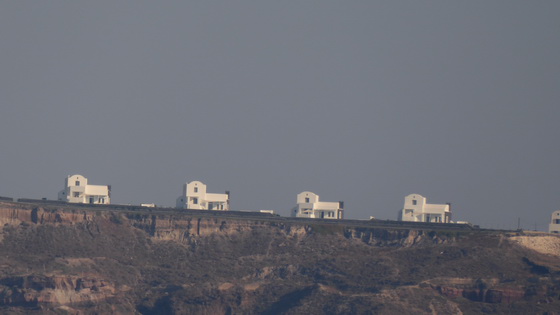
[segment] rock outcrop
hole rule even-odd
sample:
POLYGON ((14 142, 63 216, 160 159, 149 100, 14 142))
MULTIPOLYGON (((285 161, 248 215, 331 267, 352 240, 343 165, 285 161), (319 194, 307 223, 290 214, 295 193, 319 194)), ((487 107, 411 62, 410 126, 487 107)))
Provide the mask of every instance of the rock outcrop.
POLYGON ((115 297, 116 290, 110 282, 94 275, 89 277, 83 277, 60 275, 27 275, 25 276, 14 276, 0 279, 0 300, 2 304, 7 305, 25 306, 29 307, 41 304, 50 304, 57 305, 76 304, 99 303, 111 298, 115 297))

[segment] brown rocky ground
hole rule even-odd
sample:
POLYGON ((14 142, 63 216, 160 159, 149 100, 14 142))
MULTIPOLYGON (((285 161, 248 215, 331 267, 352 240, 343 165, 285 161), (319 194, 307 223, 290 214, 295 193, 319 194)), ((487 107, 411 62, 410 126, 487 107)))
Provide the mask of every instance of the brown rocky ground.
POLYGON ((560 314, 560 261, 557 251, 560 241, 556 236, 515 233, 404 230, 288 223, 263 220, 225 219, 173 214, 155 215, 81 209, 40 208, 0 202, 0 223, 4 225, 0 235, 0 312, 10 314, 307 314, 560 314))

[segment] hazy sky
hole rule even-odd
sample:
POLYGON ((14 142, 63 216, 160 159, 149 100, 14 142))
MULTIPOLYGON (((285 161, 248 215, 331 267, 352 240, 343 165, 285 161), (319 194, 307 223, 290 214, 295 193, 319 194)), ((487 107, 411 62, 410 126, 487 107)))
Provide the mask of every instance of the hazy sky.
POLYGON ((395 219, 408 193, 422 193, 432 203, 452 202, 455 219, 495 228, 516 228, 519 216, 523 228, 546 230, 552 211, 560 209, 560 29, 560 1, 365 1, 88 1, 0 1, 0 196, 56 199, 67 175, 78 173, 88 177, 91 184, 112 184, 112 203, 152 203, 173 207, 185 181, 202 180, 211 192, 231 191, 232 209, 273 209, 287 216, 299 192, 309 189, 326 201, 344 200, 348 219, 395 219))

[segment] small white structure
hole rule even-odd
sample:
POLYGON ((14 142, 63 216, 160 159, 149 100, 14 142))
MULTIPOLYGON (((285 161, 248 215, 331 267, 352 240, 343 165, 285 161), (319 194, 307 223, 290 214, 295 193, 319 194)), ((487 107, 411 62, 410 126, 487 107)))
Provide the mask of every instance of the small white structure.
POLYGON ((258 211, 261 213, 265 213, 273 215, 275 215, 275 211, 274 210, 270 210, 266 209, 266 210, 263 209, 258 211))
POLYGON ((451 213, 450 204, 430 204, 426 203, 426 198, 418 194, 411 194, 405 197, 404 205, 403 209, 399 213, 398 220, 401 221, 428 222, 447 223, 451 223, 451 213))
POLYGON ((110 186, 106 185, 88 185, 88 180, 84 176, 76 174, 67 177, 65 181, 65 188, 58 193, 58 200, 65 201, 72 203, 106 204, 110 204, 110 186))
POLYGON ((343 219, 343 210, 344 206, 342 201, 338 202, 321 202, 318 195, 312 192, 305 191, 297 195, 297 206, 291 210, 291 216, 294 217, 311 218, 334 219, 343 219))
POLYGON ((192 181, 192 182, 184 184, 183 189, 183 193, 177 200, 176 207, 182 209, 212 210, 216 210, 225 211, 229 210, 229 192, 227 191, 223 194, 207 193, 206 185, 199 181, 192 181))
POLYGON ((551 222, 549 225, 549 233, 560 233, 560 210, 553 212, 551 218, 551 222))

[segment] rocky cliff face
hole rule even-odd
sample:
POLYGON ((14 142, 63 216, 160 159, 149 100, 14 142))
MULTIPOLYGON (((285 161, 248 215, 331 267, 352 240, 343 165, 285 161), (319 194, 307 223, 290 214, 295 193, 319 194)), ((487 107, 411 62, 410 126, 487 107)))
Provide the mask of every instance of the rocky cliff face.
POLYGON ((16 276, 3 278, 0 282, 4 290, 0 294, 0 301, 6 305, 36 306, 40 304, 62 305, 71 304, 97 303, 108 299, 114 297, 116 291, 110 282, 94 275, 88 277, 84 277, 61 275, 38 275, 34 275, 16 276))
MULTIPOLYGON (((103 313, 126 314, 195 313, 206 314, 395 313, 465 314, 472 313, 560 313, 560 263, 557 256, 536 249, 529 240, 539 236, 478 233, 371 228, 317 224, 303 224, 262 219, 223 218, 172 213, 126 212, 64 206, 37 207, 32 205, 0 202, 0 222, 3 226, 0 237, 0 309, 5 313, 103 313)), ((551 249, 560 244, 560 238, 546 237, 551 249)))
POLYGON ((124 224, 137 228, 147 233, 153 240, 172 241, 181 243, 188 242, 192 238, 216 235, 229 236, 253 230, 264 229, 273 229, 290 238, 304 237, 311 234, 340 234, 349 239, 360 240, 367 244, 378 246, 410 246, 424 242, 441 243, 454 242, 453 238, 436 234, 427 235, 424 231, 412 230, 375 229, 346 227, 342 228, 319 224, 313 225, 299 225, 280 223, 272 221, 244 219, 192 217, 178 214, 163 214, 155 215, 139 213, 108 211, 102 212, 76 208, 71 210, 54 207, 47 208, 21 205, 13 203, 0 202, 0 223, 4 226, 16 226, 28 224, 70 225, 87 224, 99 219, 104 219, 119 224, 124 224))

